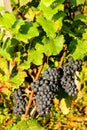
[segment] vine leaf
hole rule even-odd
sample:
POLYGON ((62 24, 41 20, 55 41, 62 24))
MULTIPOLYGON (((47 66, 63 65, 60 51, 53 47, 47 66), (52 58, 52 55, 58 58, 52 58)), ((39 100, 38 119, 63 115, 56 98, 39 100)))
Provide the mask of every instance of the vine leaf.
POLYGON ((4 57, 5 59, 10 60, 11 60, 11 56, 10 55, 8 52, 5 52, 7 51, 1 48, 0 49, 0 55, 4 57))
POLYGON ((33 1, 31 0, 20 0, 20 7, 26 5, 27 3, 33 1))
POLYGON ((62 98, 64 99, 61 99, 60 106, 60 108, 63 114, 65 114, 65 115, 69 113, 69 109, 70 109, 69 105, 70 105, 68 98, 66 103, 66 99, 62 98))
POLYGON ((44 128, 42 127, 41 127, 37 121, 32 119, 30 120, 22 120, 18 122, 17 123, 17 124, 12 125, 14 126, 9 126, 5 129, 8 130, 10 129, 11 130, 20 130, 18 129, 23 130, 23 129, 26 130, 42 130, 44 128))
POLYGON ((10 82, 16 86, 16 88, 20 86, 23 82, 26 75, 26 72, 22 71, 19 71, 15 76, 10 79, 10 82))
POLYGON ((5 59, 0 57, 0 73, 2 69, 2 71, 3 71, 5 75, 9 75, 8 64, 8 63, 5 59))
POLYGON ((64 8, 64 5, 62 4, 57 4, 57 6, 54 6, 54 8, 50 7, 52 6, 47 6, 50 5, 51 3, 51 2, 48 4, 48 2, 46 2, 46 3, 42 1, 39 6, 39 8, 42 12, 43 10, 43 14, 46 19, 51 20, 54 15, 59 11, 57 10, 62 10, 63 12, 64 8))
POLYGON ((37 21, 42 27, 46 33, 47 36, 53 38, 55 38, 56 34, 55 34, 57 30, 55 24, 52 20, 48 20, 42 15, 40 15, 37 19, 37 21))
POLYGON ((82 39, 74 40, 72 40, 69 46, 69 49, 72 55, 75 59, 83 59, 84 57, 87 53, 87 28, 84 34, 83 32, 83 36, 82 39))
POLYGON ((33 52, 30 51, 29 54, 28 59, 29 63, 33 63, 37 65, 41 65, 42 63, 43 56, 42 52, 37 50, 33 50, 33 52))
POLYGON ((73 1, 69 0, 70 4, 73 5, 77 6, 85 3, 85 0, 71 0, 73 1))
POLYGON ((75 16, 74 20, 76 21, 77 20, 81 20, 81 21, 86 23, 87 21, 87 15, 81 14, 79 14, 75 16))
POLYGON ((20 64, 19 64, 17 68, 21 70, 24 70, 26 67, 26 69, 30 68, 30 63, 29 65, 30 61, 26 60, 28 61, 24 60, 24 62, 23 62, 20 64))
POLYGON ((39 36, 39 32, 37 28, 38 24, 30 22, 28 23, 26 23, 22 25, 21 26, 18 32, 15 36, 17 40, 22 41, 25 43, 27 43, 29 39, 33 38, 37 36, 39 36))
POLYGON ((16 18, 14 14, 7 12, 5 12, 2 17, 1 13, 0 16, 0 24, 6 28, 8 29, 12 27, 12 26, 16 20, 16 18))
POLYGON ((49 0, 51 1, 46 0, 42 0, 40 4, 42 4, 42 3, 47 7, 51 5, 55 0, 49 0))
POLYGON ((81 4, 84 4, 85 2, 85 0, 76 0, 76 4, 77 6, 81 4))
POLYGON ((58 36, 54 39, 45 39, 47 40, 42 42, 44 42, 44 48, 45 52, 44 53, 48 56, 52 55, 56 55, 59 54, 63 47, 64 39, 63 35, 59 35, 61 36, 58 36))
POLYGON ((63 35, 59 35, 61 36, 58 36, 54 39, 50 38, 50 39, 46 37, 43 38, 42 43, 44 44, 38 43, 37 43, 35 47, 37 51, 40 51, 38 52, 43 53, 47 55, 47 56, 56 55, 60 53, 60 52, 63 48, 63 44, 65 40, 64 39, 63 35))

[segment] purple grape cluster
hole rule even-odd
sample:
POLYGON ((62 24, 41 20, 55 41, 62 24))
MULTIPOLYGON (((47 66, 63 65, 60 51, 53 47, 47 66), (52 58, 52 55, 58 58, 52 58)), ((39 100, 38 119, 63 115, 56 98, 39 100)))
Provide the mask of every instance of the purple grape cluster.
MULTIPOLYGON (((66 93, 70 96, 75 96, 77 93, 78 92, 77 87, 75 83, 75 77, 76 71, 80 72, 82 68, 82 61, 80 60, 75 60, 71 57, 68 58, 68 63, 64 66, 57 68, 48 68, 42 75, 42 77, 35 81, 31 83, 31 89, 34 91, 34 95, 36 102, 37 111, 39 116, 45 115, 50 113, 50 110, 53 104, 53 99, 55 94, 59 89, 60 87, 64 89, 66 93)), ((17 88, 19 89, 15 89, 13 93, 14 99, 13 98, 14 106, 14 114, 17 116, 21 115, 25 113, 26 103, 23 96, 24 92, 21 88, 17 88)))
POLYGON ((69 96, 75 96, 77 93, 78 92, 77 87, 75 83, 75 77, 76 71, 80 72, 82 68, 82 61, 80 60, 75 60, 71 57, 69 57, 68 60, 68 65, 62 67, 63 73, 63 75, 61 79, 60 80, 61 87, 65 90, 66 94, 67 92, 69 96))
POLYGON ((15 89, 12 94, 13 96, 13 100, 14 106, 13 111, 15 115, 15 116, 19 116, 25 113, 26 107, 26 103, 24 99, 24 95, 23 97, 24 93, 24 92, 22 88, 17 88, 19 89, 15 89))
POLYGON ((68 64, 65 66, 63 66, 59 68, 48 68, 44 73, 41 78, 37 80, 31 84, 32 88, 32 89, 35 93, 35 97, 37 106, 37 111, 40 116, 45 115, 43 114, 48 114, 50 111, 50 109, 53 103, 53 98, 59 87, 62 87, 69 96, 74 96, 76 95, 78 91, 77 92, 77 87, 75 83, 75 72, 78 71, 80 72, 82 68, 82 61, 80 60, 75 60, 71 57, 69 57, 68 60, 68 64))
POLYGON ((42 76, 43 77, 37 80, 31 84, 32 86, 32 91, 33 89, 35 93, 35 97, 37 106, 37 111, 40 116, 47 114, 49 114, 51 107, 53 103, 53 98, 55 94, 56 90, 57 92, 58 86, 58 79, 60 78, 61 72, 60 73, 61 69, 53 68, 48 68, 44 73, 42 76))

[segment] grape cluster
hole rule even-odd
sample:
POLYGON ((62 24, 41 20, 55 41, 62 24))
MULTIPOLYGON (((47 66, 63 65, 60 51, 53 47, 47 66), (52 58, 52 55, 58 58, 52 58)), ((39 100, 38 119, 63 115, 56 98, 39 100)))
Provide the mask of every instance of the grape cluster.
POLYGON ((66 94, 67 92, 69 96, 73 96, 77 94, 78 90, 77 92, 77 87, 75 83, 75 72, 77 71, 81 71, 82 67, 82 61, 80 60, 75 60, 71 57, 69 57, 68 62, 69 63, 65 66, 63 66, 59 68, 48 68, 44 73, 41 78, 37 80, 31 84, 32 88, 33 92, 34 90, 35 96, 37 107, 37 111, 39 115, 41 115, 48 114, 50 111, 50 109, 53 103, 53 100, 52 100, 54 96, 55 92, 57 92, 58 88, 61 87, 65 90, 66 94))
MULTIPOLYGON (((31 83, 31 88, 34 92, 34 96, 36 101, 37 111, 39 116, 46 115, 44 114, 49 114, 51 107, 53 104, 53 99, 55 94, 58 90, 60 87, 64 89, 66 93, 70 96, 72 96, 76 95, 78 91, 77 92, 77 87, 75 83, 75 79, 76 71, 78 71, 80 72, 82 68, 82 61, 80 60, 74 60, 71 56, 70 58, 69 56, 67 65, 59 67, 60 68, 48 68, 42 75, 39 79, 31 83)), ((25 113, 26 103, 23 96, 24 92, 22 88, 17 88, 19 89, 15 89, 13 93, 14 99, 13 98, 14 106, 14 113, 17 117, 18 116, 25 113)), ((26 78, 27 80, 29 79, 27 78, 26 78)))
POLYGON ((58 88, 58 78, 60 77, 61 73, 60 74, 61 69, 52 68, 48 68, 44 73, 42 77, 43 78, 41 78, 37 80, 31 84, 32 86, 32 91, 33 89, 35 93, 35 97, 37 106, 37 111, 40 116, 46 114, 48 114, 50 111, 50 109, 53 103, 53 99, 54 95, 58 88))
POLYGON ((65 89, 65 92, 68 93, 69 96, 73 96, 77 94, 78 90, 77 92, 77 87, 75 83, 75 75, 76 73, 74 72, 79 71, 80 72, 82 68, 82 61, 80 60, 74 60, 71 56, 68 60, 68 65, 67 65, 63 67, 62 66, 63 74, 63 75, 60 81, 61 85, 62 88, 65 89))
POLYGON ((23 94, 24 94, 24 92, 22 88, 17 88, 19 89, 15 89, 12 94, 13 96, 13 100, 14 106, 13 111, 16 116, 19 116, 25 113, 26 106, 26 102, 25 102, 23 94))
POLYGON ((60 68, 49 68, 44 72, 43 76, 42 74, 43 79, 46 79, 50 81, 55 83, 58 82, 58 78, 59 80, 62 76, 62 69, 60 68))

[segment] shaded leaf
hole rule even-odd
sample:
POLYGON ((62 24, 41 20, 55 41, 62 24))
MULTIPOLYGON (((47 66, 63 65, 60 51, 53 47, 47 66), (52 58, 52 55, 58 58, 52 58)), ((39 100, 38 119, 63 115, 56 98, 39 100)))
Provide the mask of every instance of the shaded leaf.
POLYGON ((83 14, 78 14, 77 16, 76 14, 74 20, 81 20, 83 22, 87 23, 87 16, 83 14))

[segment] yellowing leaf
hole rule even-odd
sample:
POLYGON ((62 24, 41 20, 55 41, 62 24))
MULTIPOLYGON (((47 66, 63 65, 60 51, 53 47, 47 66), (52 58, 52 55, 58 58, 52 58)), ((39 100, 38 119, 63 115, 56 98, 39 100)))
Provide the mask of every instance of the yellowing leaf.
POLYGON ((67 107, 67 105, 65 99, 63 98, 60 103, 60 108, 63 114, 65 114, 65 115, 69 113, 69 109, 71 108, 67 107))
POLYGON ((25 15, 25 19, 26 17, 29 21, 33 21, 34 20, 35 12, 30 8, 26 14, 25 15))
POLYGON ((61 30, 62 26, 62 19, 64 18, 60 17, 56 22, 55 20, 55 23, 57 30, 61 30))

